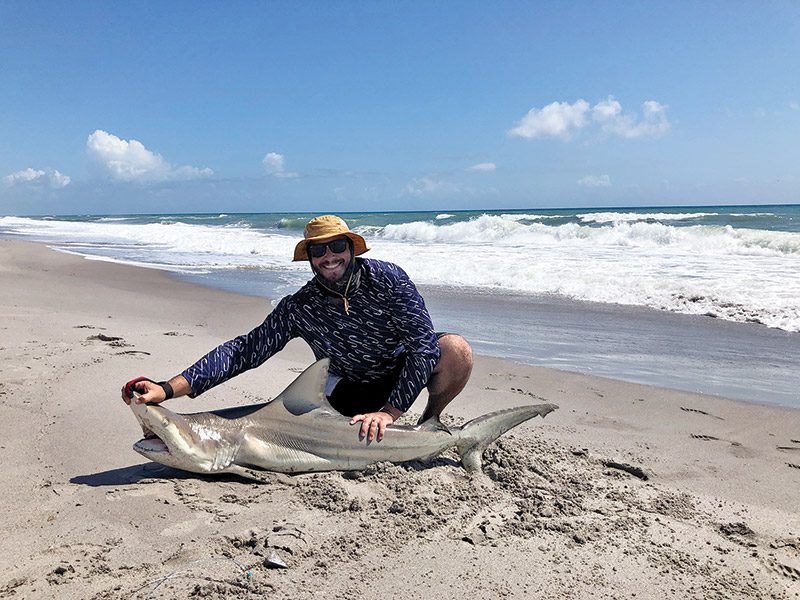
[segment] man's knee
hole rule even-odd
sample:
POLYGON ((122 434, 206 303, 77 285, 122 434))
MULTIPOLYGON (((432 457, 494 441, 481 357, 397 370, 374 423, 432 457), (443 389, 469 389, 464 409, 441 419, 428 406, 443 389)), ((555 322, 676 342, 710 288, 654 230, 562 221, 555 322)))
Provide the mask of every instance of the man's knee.
POLYGON ((421 423, 433 416, 439 416, 443 410, 465 387, 470 377, 473 365, 473 357, 472 350, 468 342, 461 335, 447 334, 439 337, 439 344, 441 352, 440 359, 427 385, 429 394, 428 404, 420 420, 421 423))
POLYGON ((441 353, 441 357, 434 372, 440 372, 444 370, 454 373, 458 373, 469 377, 473 366, 473 353, 471 347, 465 338, 456 334, 447 334, 439 338, 439 345, 441 353))

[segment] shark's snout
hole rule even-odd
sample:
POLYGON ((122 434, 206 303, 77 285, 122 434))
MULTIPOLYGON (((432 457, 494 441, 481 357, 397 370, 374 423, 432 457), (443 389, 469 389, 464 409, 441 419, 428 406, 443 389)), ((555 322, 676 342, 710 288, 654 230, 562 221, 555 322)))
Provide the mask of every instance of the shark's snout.
POLYGON ((159 404, 139 404, 132 402, 130 406, 142 428, 143 437, 133 445, 133 449, 150 460, 181 469, 204 473, 221 470, 228 466, 235 457, 235 448, 226 448, 224 444, 219 443, 220 436, 187 415, 178 414, 159 404))
POLYGON ((181 438, 181 431, 169 416, 175 414, 158 405, 139 404, 135 400, 138 394, 134 394, 134 401, 129 405, 134 413, 143 431, 143 438, 135 443, 133 449, 151 459, 152 454, 162 455, 171 453, 171 447, 175 447, 176 438, 181 438))

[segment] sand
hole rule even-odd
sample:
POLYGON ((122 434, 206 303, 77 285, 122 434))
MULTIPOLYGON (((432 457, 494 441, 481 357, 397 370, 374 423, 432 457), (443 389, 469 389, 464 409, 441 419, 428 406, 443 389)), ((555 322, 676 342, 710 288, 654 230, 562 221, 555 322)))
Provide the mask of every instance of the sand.
MULTIPOLYGON (((130 448, 142 432, 118 393, 123 382, 142 374, 161 380, 174 375, 214 346, 259 324, 270 307, 264 299, 226 293, 175 281, 165 273, 68 256, 34 243, 0 241, 0 437, 1 477, 0 598, 346 598, 366 596, 402 598, 796 598, 800 593, 800 411, 644 386, 479 357, 472 380, 448 412, 453 424, 499 408, 545 401, 561 406, 555 413, 518 427, 487 450, 483 477, 468 478, 452 451, 427 464, 380 464, 361 472, 302 475, 260 484, 230 476, 202 477, 147 462, 130 448)), ((313 358, 302 342, 295 342, 267 363, 195 399, 171 400, 172 409, 187 412, 268 400, 278 394, 313 358)), ((424 395, 411 410, 418 415, 424 405, 424 395)))

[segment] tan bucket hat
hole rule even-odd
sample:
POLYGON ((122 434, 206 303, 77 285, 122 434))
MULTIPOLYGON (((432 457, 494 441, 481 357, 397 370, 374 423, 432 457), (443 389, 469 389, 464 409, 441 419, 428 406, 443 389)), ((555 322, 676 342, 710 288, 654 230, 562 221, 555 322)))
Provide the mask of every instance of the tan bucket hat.
POLYGON ((307 244, 327 241, 343 235, 353 241, 355 256, 361 255, 369 250, 363 237, 351 231, 344 220, 335 215, 323 215, 311 219, 304 228, 304 239, 297 244, 294 251, 293 261, 303 261, 308 260, 308 255, 306 250, 307 244))

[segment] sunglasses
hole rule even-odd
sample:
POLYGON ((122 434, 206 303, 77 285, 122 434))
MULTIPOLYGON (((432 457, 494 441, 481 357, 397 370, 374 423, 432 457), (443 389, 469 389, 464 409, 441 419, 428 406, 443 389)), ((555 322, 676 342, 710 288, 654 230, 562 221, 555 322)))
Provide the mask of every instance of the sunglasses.
POLYGON ((306 249, 309 255, 314 258, 320 258, 324 256, 326 252, 326 249, 330 249, 332 253, 336 254, 344 252, 348 247, 348 243, 346 239, 341 238, 335 239, 325 243, 308 244, 306 249))

